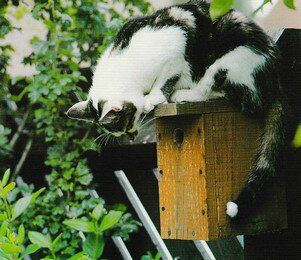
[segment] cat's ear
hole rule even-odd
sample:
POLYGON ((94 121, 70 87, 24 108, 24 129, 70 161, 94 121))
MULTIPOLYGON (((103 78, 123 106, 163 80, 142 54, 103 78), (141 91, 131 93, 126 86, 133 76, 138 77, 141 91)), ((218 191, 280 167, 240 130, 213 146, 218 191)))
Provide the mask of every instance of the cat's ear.
POLYGON ((83 102, 79 102, 72 106, 66 113, 67 116, 73 119, 84 120, 92 120, 94 119, 93 114, 89 105, 89 102, 87 101, 81 101, 83 102))

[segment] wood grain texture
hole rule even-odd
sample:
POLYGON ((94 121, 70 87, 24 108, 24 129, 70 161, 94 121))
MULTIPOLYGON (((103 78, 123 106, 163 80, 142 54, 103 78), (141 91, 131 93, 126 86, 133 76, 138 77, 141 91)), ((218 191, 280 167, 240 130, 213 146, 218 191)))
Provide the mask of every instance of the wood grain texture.
POLYGON ((202 116, 192 116, 188 118, 183 117, 158 119, 157 128, 157 134, 158 167, 161 178, 159 182, 160 213, 161 215, 161 235, 165 238, 185 238, 194 240, 202 234, 208 234, 208 218, 201 213, 207 212, 206 193, 206 180, 204 154, 203 124, 203 120, 202 116), (174 133, 176 129, 182 129, 184 134, 183 144, 180 147, 174 140, 174 133), (195 153, 196 149, 200 152, 195 153))
POLYGON ((213 100, 202 102, 183 103, 181 104, 176 103, 162 104, 156 107, 154 114, 157 117, 162 117, 180 115, 204 114, 209 113, 218 113, 223 112, 238 111, 238 109, 232 106, 232 105, 229 101, 222 99, 215 99, 217 100, 213 100))
POLYGON ((159 183, 160 213, 161 219, 161 234, 163 238, 196 240, 194 239, 214 240, 220 238, 234 236, 241 234, 254 234, 286 228, 287 224, 284 183, 274 181, 269 184, 268 191, 264 197, 258 211, 243 225, 235 225, 230 222, 225 212, 227 202, 236 198, 248 178, 259 139, 261 124, 244 116, 231 106, 224 103, 222 109, 217 108, 221 101, 214 101, 192 106, 202 108, 193 115, 191 107, 187 109, 187 104, 177 105, 179 115, 170 116, 170 110, 166 112, 169 116, 163 116, 157 119, 157 144, 158 166, 161 176, 159 183), (176 142, 178 131, 183 131, 184 137, 182 145, 176 142))

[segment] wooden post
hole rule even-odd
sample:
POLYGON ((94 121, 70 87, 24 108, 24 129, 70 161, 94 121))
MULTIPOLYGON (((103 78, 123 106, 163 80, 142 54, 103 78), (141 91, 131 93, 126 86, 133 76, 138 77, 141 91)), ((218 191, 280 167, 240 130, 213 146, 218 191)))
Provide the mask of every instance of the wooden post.
POLYGON ((210 240, 242 234, 254 234, 286 228, 287 224, 286 213, 285 192, 284 183, 272 183, 258 213, 244 225, 233 225, 225 213, 227 202, 236 198, 247 179, 251 169, 252 163, 258 143, 258 139, 261 126, 259 122, 244 116, 228 102, 221 100, 207 102, 179 104, 168 104, 159 106, 155 112, 157 118, 157 145, 158 167, 160 175, 159 184, 161 234, 163 238, 193 240, 199 239, 210 240))

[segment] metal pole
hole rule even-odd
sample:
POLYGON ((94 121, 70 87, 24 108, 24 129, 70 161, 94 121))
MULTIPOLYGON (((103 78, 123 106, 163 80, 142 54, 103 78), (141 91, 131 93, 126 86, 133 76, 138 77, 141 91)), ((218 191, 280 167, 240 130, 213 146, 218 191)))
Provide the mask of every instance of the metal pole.
POLYGON ((144 226, 150 236, 150 237, 152 241, 155 245, 157 249, 160 253, 162 258, 167 260, 171 260, 173 259, 170 253, 153 223, 143 205, 126 176, 124 172, 120 170, 121 171, 115 171, 115 175, 120 183, 127 196, 131 203, 144 226))
POLYGON ((124 260, 133 260, 133 259, 130 254, 124 242, 121 237, 117 236, 112 236, 112 239, 115 245, 118 249, 124 260))

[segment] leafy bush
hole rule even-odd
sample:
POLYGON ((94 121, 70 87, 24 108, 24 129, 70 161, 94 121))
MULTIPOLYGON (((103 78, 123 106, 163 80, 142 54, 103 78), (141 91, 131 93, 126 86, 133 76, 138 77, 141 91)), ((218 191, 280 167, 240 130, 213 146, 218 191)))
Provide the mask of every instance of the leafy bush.
POLYGON ((119 234, 124 238, 128 238, 128 233, 137 230, 138 222, 132 220, 129 214, 124 214, 124 212, 119 210, 111 210, 108 212, 104 209, 103 204, 98 204, 93 210, 90 214, 90 220, 86 219, 75 219, 65 220, 64 224, 74 229, 88 234, 83 244, 83 251, 76 254, 72 259, 80 259, 80 257, 87 257, 91 259, 97 259, 102 256, 105 244, 105 234, 110 234, 113 230, 113 235, 119 234), (122 225, 118 227, 118 223, 122 223, 122 225), (130 229, 126 228, 130 226, 130 229), (128 230, 125 232, 123 231, 128 230))
POLYGON ((44 188, 32 194, 27 194, 27 196, 19 198, 16 202, 12 204, 9 199, 10 194, 14 191, 15 187, 15 182, 8 183, 10 176, 10 170, 7 170, 4 174, 2 179, 0 182, 0 220, 1 224, 0 231, 0 259, 22 259, 27 256, 36 252, 40 247, 37 243, 29 244, 26 248, 23 243, 25 242, 26 236, 24 225, 22 224, 17 225, 17 219, 22 215, 20 214, 25 214, 27 209, 30 204, 34 203, 38 196, 45 190, 44 188))
MULTIPOLYGON (((45 249, 43 254, 48 259, 61 259, 62 255, 60 252, 62 248, 62 244, 68 243, 68 239, 64 238, 62 232, 52 239, 48 231, 43 233, 34 231, 25 232, 25 227, 29 221, 26 217, 22 219, 22 215, 28 217, 28 214, 34 218, 33 214, 27 212, 37 208, 37 205, 29 206, 35 203, 41 193, 45 191, 45 187, 32 194, 33 187, 26 184, 19 178, 17 182, 17 188, 15 182, 8 183, 10 175, 10 170, 6 170, 0 183, 0 224, 0 257, 4 259, 23 259, 25 256, 36 253, 39 249, 45 249)), ((63 223, 71 229, 89 234, 85 238, 83 233, 84 241, 82 247, 82 252, 72 254, 71 259, 97 259, 102 255, 105 245, 107 239, 114 235, 119 235, 124 239, 128 239, 131 232, 137 231, 139 223, 133 219, 129 213, 125 213, 126 208, 122 205, 117 205, 114 209, 107 211, 103 203, 98 203, 88 215, 81 218, 66 219, 63 223)), ((44 223, 44 229, 48 228, 48 223, 44 223)))
MULTIPOLYGON (((211 2, 210 9, 210 13, 212 20, 214 20, 228 12, 231 8, 233 8, 235 1, 233 0, 212 0, 211 2)), ((292 9, 296 9, 295 0, 283 0, 284 4, 289 8, 292 9)), ((266 4, 271 3, 272 3, 272 0, 262 0, 262 4, 256 9, 254 13, 255 13, 261 10, 266 4)), ((243 1, 250 1, 248 0, 240 0, 243 1)))
MULTIPOLYGON (((67 258, 74 255, 81 246, 81 239, 76 230, 62 224, 66 219, 79 219, 87 217, 89 212, 99 205, 107 208, 103 199, 94 197, 92 181, 93 177, 87 163, 85 153, 90 150, 98 151, 101 149, 94 140, 101 130, 95 128, 86 123, 67 120, 65 113, 70 106, 76 101, 84 98, 91 81, 91 66, 94 66, 100 55, 110 42, 125 19, 123 14, 132 15, 139 12, 139 8, 145 12, 149 7, 143 0, 131 1, 125 1, 124 10, 121 14, 110 5, 116 1, 85 0, 77 1, 68 0, 59 2, 52 0, 35 1, 32 9, 17 1, 0 1, 0 40, 12 30, 22 31, 22 28, 14 28, 9 17, 19 20, 29 13, 36 19, 43 23, 47 32, 46 40, 37 36, 31 39, 31 44, 34 50, 32 54, 24 59, 24 63, 32 65, 37 69, 34 76, 14 77, 8 74, 7 69, 10 56, 14 50, 9 46, 0 46, 0 52, 6 55, 0 55, 1 97, 1 107, 6 107, 1 113, 4 120, 0 129, 0 151, 3 162, 0 167, 9 167, 13 161, 9 156, 12 152, 15 155, 24 154, 28 148, 25 144, 31 141, 44 140, 47 151, 46 164, 49 170, 40 174, 45 174, 47 183, 47 190, 36 200, 35 205, 30 205, 28 210, 17 219, 24 225, 26 230, 33 230, 47 237, 49 243, 47 248, 43 247, 39 252, 40 256, 52 257, 53 252, 61 258, 67 258), (59 243, 53 244, 58 235, 60 239, 59 243), (9 146, 14 137, 14 147, 9 146), (51 243, 52 252, 48 251, 51 243)), ((129 234, 138 228, 127 212, 117 224, 119 233, 128 239, 129 234)), ((13 171, 13 178, 17 178, 19 171, 13 171)), ((28 192, 33 187, 24 185, 28 192)))

